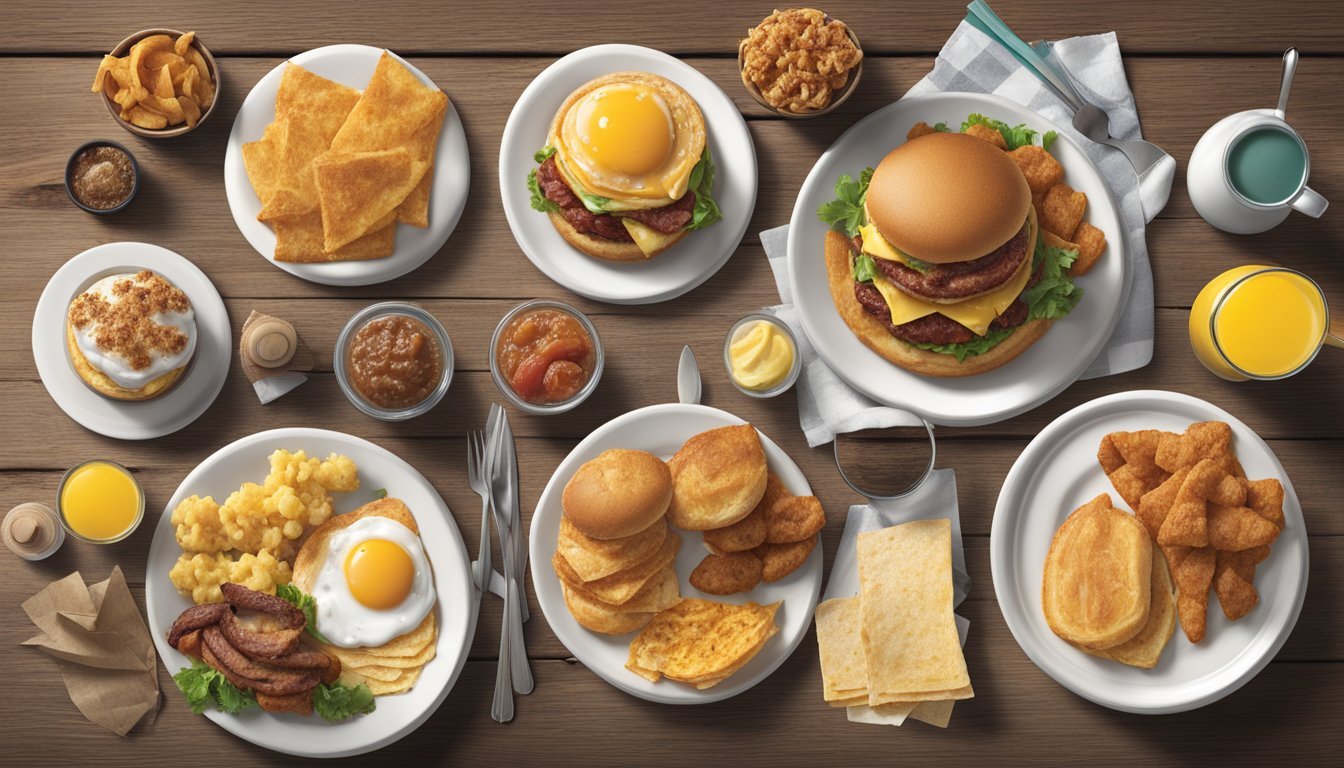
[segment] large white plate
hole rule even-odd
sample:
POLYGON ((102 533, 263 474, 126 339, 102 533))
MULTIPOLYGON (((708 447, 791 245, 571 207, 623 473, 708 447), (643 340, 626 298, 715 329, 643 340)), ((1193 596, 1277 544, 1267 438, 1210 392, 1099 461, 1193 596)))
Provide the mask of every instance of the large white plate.
POLYGON ((891 150, 903 142, 911 126, 920 121, 958 126, 971 113, 979 112, 1012 124, 1024 123, 1041 132, 1058 129, 1044 117, 1001 97, 970 93, 943 93, 900 100, 871 114, 850 128, 820 157, 801 188, 790 224, 787 253, 793 295, 808 337, 826 363, 849 384, 874 400, 916 412, 936 425, 971 426, 996 422, 1017 415, 1048 401, 1077 379, 1101 350, 1116 326, 1129 289, 1123 229, 1116 204, 1103 178, 1082 150, 1061 130, 1052 151, 1066 169, 1066 182, 1089 197, 1086 220, 1105 232, 1109 246, 1090 273, 1077 281, 1087 294, 1067 317, 1057 321, 1043 338, 1011 362, 995 370, 963 378, 926 377, 895 366, 868 349, 841 319, 831 298, 823 256, 823 243, 828 227, 817 218, 817 207, 834 198, 835 181, 844 173, 856 178, 864 168, 874 166, 891 150))
MULTIPOLYGON (((463 211, 469 190, 470 164, 464 128, 451 98, 436 150, 427 229, 397 224, 394 255, 379 259, 313 264, 278 262, 273 259, 276 238, 272 228, 255 219, 262 206, 247 177, 241 149, 243 144, 260 139, 266 126, 274 120, 276 96, 285 64, 281 63, 261 78, 249 93, 237 115, 228 140, 223 171, 229 208, 240 231, 256 251, 280 269, 307 280, 328 285, 367 285, 388 281, 414 270, 439 251, 455 227, 463 211)), ((343 44, 312 49, 287 60, 326 78, 359 90, 364 90, 384 49, 365 45, 343 44)), ((397 56, 426 86, 438 87, 428 76, 397 56)))
POLYGON ((749 130, 731 99, 703 73, 667 54, 639 46, 608 43, 581 49, 561 58, 541 72, 522 93, 509 116, 502 138, 499 166, 501 196, 506 216, 519 246, 538 269, 561 286, 588 298, 618 304, 658 303, 690 291, 721 269, 741 241, 753 212, 757 189, 756 155, 749 130), (713 192, 725 218, 710 227, 692 233, 668 251, 647 262, 624 264, 593 259, 570 246, 553 227, 547 216, 532 209, 525 178, 536 165, 532 155, 544 146, 553 116, 573 90, 600 75, 629 70, 650 72, 676 82, 695 99, 705 116, 709 146, 717 170, 713 192))
POLYGON ((1281 648, 1295 624, 1305 596, 1308 572, 1308 546, 1302 511, 1286 472, 1266 443, 1232 415, 1198 398, 1166 391, 1137 391, 1106 396, 1075 408, 1054 421, 1031 442, 1009 472, 996 506, 991 535, 991 565, 998 604, 1017 642, 1037 666, 1061 684, 1085 698, 1114 709, 1145 714, 1165 714, 1195 709, 1222 698, 1253 678, 1281 648), (1235 622, 1228 621, 1211 593, 1206 637, 1198 646, 1189 643, 1179 625, 1155 669, 1144 670, 1087 655, 1055 636, 1044 621, 1040 595, 1044 558, 1056 529, 1073 510, 1105 491, 1119 508, 1127 508, 1094 458, 1102 436, 1110 432, 1153 428, 1179 432, 1195 421, 1225 421, 1233 427, 1233 447, 1250 478, 1278 478, 1284 486, 1285 526, 1268 559, 1258 567, 1254 584, 1262 599, 1250 614, 1235 622))
POLYGON ((40 378, 55 403, 81 426, 103 435, 128 441, 161 437, 186 427, 207 410, 222 389, 232 358, 232 335, 226 308, 209 278, 187 259, 158 245, 121 241, 98 246, 74 256, 53 275, 38 301, 31 330, 33 353, 40 378), (165 277, 186 294, 195 312, 198 335, 196 352, 188 370, 169 392, 147 401, 120 401, 101 396, 78 377, 69 359, 66 340, 66 315, 70 301, 99 279, 114 274, 136 272, 147 268, 165 277))
MULTIPOLYGON (((823 570, 821 546, 815 547, 805 564, 777 583, 763 583, 750 592, 724 597, 702 593, 688 583, 689 574, 707 554, 700 533, 668 529, 683 539, 675 564, 683 596, 736 603, 785 601, 774 618, 781 629, 746 666, 717 686, 704 690, 665 679, 654 684, 625 669, 634 632, 619 636, 599 635, 580 626, 566 608, 559 580, 550 564, 557 545, 563 488, 578 467, 607 449, 641 449, 666 459, 676 452, 687 439, 705 430, 744 423, 742 419, 709 406, 682 404, 658 404, 633 411, 604 424, 582 441, 560 464, 541 495, 530 529, 530 552, 534 590, 550 628, 579 661, 615 687, 642 699, 669 704, 700 704, 723 700, 744 692, 766 678, 790 656, 808 630, 818 600, 823 570)), ((812 495, 806 478, 788 455, 764 434, 760 436, 770 468, 795 495, 812 495)))
MULTIPOLYGON (((429 482, 408 463, 374 443, 338 432, 304 428, 286 428, 257 433, 222 448, 200 464, 183 481, 165 507, 154 532, 147 565, 146 600, 149 627, 163 665, 173 673, 191 662, 166 642, 167 633, 178 614, 192 603, 177 593, 167 574, 182 552, 176 543, 170 513, 181 500, 192 494, 224 499, 244 482, 259 482, 268 472, 267 456, 276 449, 304 450, 311 456, 324 457, 333 452, 351 457, 357 465, 361 490, 348 494, 333 494, 336 514, 347 512, 374 499, 376 488, 404 501, 415 516, 434 574, 438 628, 437 652, 412 690, 404 694, 377 697, 375 712, 330 724, 319 717, 268 713, 253 709, 234 716, 211 709, 204 715, 230 732, 250 742, 279 752, 306 757, 338 757, 364 753, 393 743, 419 727, 443 702, 465 663, 476 620, 474 593, 465 546, 448 508, 429 482)), ((176 688, 165 691, 169 708, 186 706, 176 688)))

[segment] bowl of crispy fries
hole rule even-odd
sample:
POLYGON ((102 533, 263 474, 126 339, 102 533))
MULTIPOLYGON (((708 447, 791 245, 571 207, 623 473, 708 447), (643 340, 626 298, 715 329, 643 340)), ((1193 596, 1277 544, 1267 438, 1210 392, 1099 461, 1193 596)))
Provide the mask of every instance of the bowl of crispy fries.
POLYGON ((775 10, 750 31, 739 43, 738 60, 742 83, 753 99, 772 113, 787 118, 806 118, 827 114, 842 105, 856 89, 862 72, 863 54, 858 38, 847 25, 816 9, 775 10))
POLYGON ((190 132, 206 120, 214 111, 220 86, 219 73, 215 59, 194 33, 162 28, 140 30, 123 40, 100 62, 91 91, 101 95, 109 112, 123 128, 135 134, 151 138, 175 137, 190 132))

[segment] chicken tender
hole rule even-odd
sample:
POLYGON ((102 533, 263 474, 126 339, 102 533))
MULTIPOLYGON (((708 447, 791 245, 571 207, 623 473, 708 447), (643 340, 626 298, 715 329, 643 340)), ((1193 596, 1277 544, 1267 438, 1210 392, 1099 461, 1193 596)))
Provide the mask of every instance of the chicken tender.
POLYGON ((727 527, 705 531, 703 537, 706 547, 714 554, 723 554, 751 550, 765 542, 768 528, 766 514, 761 503, 747 517, 727 527))
POLYGON ((1078 257, 1068 272, 1072 275, 1079 276, 1087 273, 1101 256, 1106 246, 1106 239, 1103 231, 1083 220, 1073 232, 1072 238, 1076 243, 1075 247, 1078 252, 1078 257))
POLYGON ((717 595, 727 595, 751 590, 761 581, 763 570, 762 560, 752 551, 730 553, 723 555, 707 555, 688 577, 691 585, 704 592, 717 595))
POLYGON ((1075 231, 1082 220, 1087 204, 1087 198, 1085 193, 1075 191, 1068 184, 1060 183, 1050 188, 1044 198, 1041 208, 1038 212, 1040 227, 1061 237, 1068 237, 1075 231))
MULTIPOLYGON (((1010 156, 1021 170, 1034 196, 1046 194, 1049 190, 1062 182, 1064 178, 1064 168, 1054 156, 1040 146, 1024 145, 1010 152, 1010 156)), ((1067 232, 1062 232, 1061 235, 1067 235, 1067 232)))
POLYGON ((816 535, 801 541, 782 544, 766 544, 756 550, 763 563, 762 578, 767 582, 775 582, 789 575, 804 564, 815 547, 817 540, 816 535))
POLYGON ((1007 143, 1003 136, 998 130, 982 124, 976 124, 968 127, 962 133, 988 142, 1003 150, 1007 151, 1007 143))
POLYGON ((766 514, 767 528, 766 542, 773 544, 782 544, 802 541, 813 537, 825 526, 825 513, 819 500, 813 496, 804 497, 788 497, 777 502, 770 507, 766 514))

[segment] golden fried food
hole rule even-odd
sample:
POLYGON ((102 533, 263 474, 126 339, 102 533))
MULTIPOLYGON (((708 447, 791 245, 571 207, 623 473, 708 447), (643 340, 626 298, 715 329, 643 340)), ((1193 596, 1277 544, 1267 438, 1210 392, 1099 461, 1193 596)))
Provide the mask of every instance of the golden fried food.
POLYGON ((862 61, 862 53, 854 44, 844 24, 815 9, 776 10, 749 31, 739 48, 742 64, 742 78, 747 87, 756 90, 768 104, 782 111, 804 113, 823 109, 831 103, 834 92, 844 87, 850 71, 862 61))
POLYGON ((558 551, 553 555, 552 564, 561 580, 576 590, 603 602, 615 605, 621 605, 632 599, 648 581, 673 562, 681 543, 680 537, 675 535, 664 536, 662 544, 652 557, 627 569, 593 581, 584 581, 558 551))
POLYGON ((1258 514, 1281 529, 1285 522, 1283 510, 1284 494, 1284 489, 1282 484, 1279 480, 1270 478, 1259 480, 1243 480, 1247 493, 1246 505, 1252 509, 1258 514))
POLYGON ((667 463, 673 479, 673 496, 666 515, 673 526, 686 530, 711 530, 731 525, 750 514, 764 494, 767 482, 767 469, 765 455, 756 429, 749 424, 712 429, 698 434, 689 439, 667 463))
POLYGON ((1159 534, 1181 488, 1189 474, 1189 467, 1179 470, 1156 488, 1144 494, 1135 510, 1137 518, 1142 522, 1154 541, 1158 541, 1159 534))
POLYGON ((561 586, 566 606, 570 613, 580 625, 594 632, 609 635, 621 635, 643 628, 654 616, 656 612, 636 612, 620 610, 620 606, 612 606, 578 592, 562 581, 561 586))
POLYGON ((703 539, 707 549, 713 554, 718 555, 751 550, 765 542, 768 528, 765 507, 770 494, 768 489, 766 495, 747 517, 729 526, 703 532, 703 539))
POLYGON ((1007 144, 1005 139, 1002 134, 997 129, 983 124, 977 123, 966 128, 962 133, 981 139, 990 143, 1002 150, 1007 150, 1007 144))
POLYGON ((562 515, 556 549, 565 559, 579 577, 586 581, 593 581, 627 569, 647 560, 658 551, 669 532, 666 523, 661 518, 643 531, 630 536, 605 540, 589 537, 573 525, 567 515, 562 515))
POLYGON ((1108 494, 1102 494, 1071 513, 1054 535, 1046 557, 1042 583, 1042 607, 1048 625, 1057 636, 1080 647, 1092 649, 1110 648, 1133 638, 1147 622, 1151 604, 1152 542, 1143 526, 1132 516, 1113 507, 1108 494))
POLYGON ((1218 597, 1221 608, 1229 620, 1237 620, 1248 614, 1259 603, 1259 595, 1252 583, 1238 574, 1235 570, 1230 568, 1219 570, 1215 569, 1214 590, 1218 597))
POLYGON ((277 557, 270 551, 262 550, 256 553, 245 553, 236 556, 227 552, 208 553, 200 552, 194 553, 184 552, 169 572, 169 578, 179 593, 190 598, 197 604, 223 602, 220 585, 226 582, 236 583, 260 592, 273 593, 278 585, 289 583, 292 573, 290 563, 277 557))
POLYGON ((333 252, 371 232, 406 199, 428 169, 429 161, 417 160, 406 148, 399 147, 387 150, 352 153, 327 153, 315 163, 317 192, 322 216, 325 252, 333 252))
POLYGON ((912 140, 938 131, 934 127, 923 121, 919 121, 911 128, 907 134, 907 141, 912 140))
POLYGON ((1203 547, 1209 544, 1208 528, 1209 503, 1228 505, 1240 505, 1245 500, 1245 488, 1237 479, 1228 474, 1212 460, 1204 459, 1192 467, 1180 488, 1158 534, 1158 543, 1196 547, 1203 547))
POLYGON ((1143 430, 1132 432, 1118 432, 1105 435, 1102 439, 1097 455, 1098 461, 1120 495, 1133 510, 1138 510, 1143 495, 1155 489, 1168 479, 1169 473, 1156 464, 1156 453, 1161 438, 1168 433, 1157 430, 1143 430))
POLYGON ((1148 619, 1143 627, 1134 637, 1113 647, 1097 650, 1082 648, 1087 653, 1137 667, 1147 669, 1155 667, 1174 632, 1176 624, 1176 604, 1174 587, 1166 559, 1160 552, 1154 552, 1152 558, 1151 594, 1148 619))
POLYGON ((561 500, 563 514, 578 531, 593 539, 612 540, 632 536, 644 531, 663 520, 673 493, 672 475, 666 464, 656 456, 641 450, 613 449, 604 451, 595 458, 582 464, 566 483, 561 500))
MULTIPOLYGON (((1061 163, 1049 152, 1042 147, 1028 144, 1011 151, 1009 155, 1022 171, 1034 196, 1046 194, 1050 189, 1063 182, 1064 176, 1064 169, 1061 163)), ((1054 233, 1066 237, 1070 233, 1054 233)))
POLYGON ((774 619, 780 602, 762 606, 754 602, 736 605, 688 597, 656 615, 631 643, 627 668, 655 683, 663 676, 704 689, 714 686, 744 666, 779 629, 774 619))
POLYGON ((814 535, 801 541, 785 543, 767 543, 758 548, 756 552, 763 564, 762 579, 767 582, 779 581, 803 565, 817 544, 817 537, 814 535))
POLYGON ((1178 590, 1177 609, 1182 628, 1190 642, 1198 644, 1204 639, 1207 627, 1207 610, 1210 590, 1216 563, 1216 553, 1212 547, 1207 546, 1191 550, 1175 568, 1174 579, 1178 590))
MULTIPOLYGON (((1185 467, 1190 467, 1204 459, 1210 459, 1229 453, 1232 434, 1229 424, 1221 422, 1202 422, 1192 424, 1180 435, 1167 433, 1160 442, 1155 457, 1156 463, 1170 473, 1185 467)), ((1227 469, 1230 474, 1238 474, 1227 469)))
POLYGON ((175 40, 165 33, 148 36, 133 44, 124 57, 105 55, 99 65, 91 91, 102 94, 119 108, 120 119, 142 128, 156 130, 185 123, 193 128, 215 101, 215 83, 204 58, 194 44, 195 32, 187 32, 175 40))
POLYGON ((263 134, 252 154, 254 162, 270 159, 275 163, 272 167, 249 169, 249 176, 265 176, 272 189, 269 197, 261 198, 261 189, 256 190, 263 204, 257 219, 264 222, 318 212, 319 202, 314 163, 327 152, 332 139, 360 98, 359 91, 315 74, 305 68, 286 63, 276 97, 276 119, 263 134), (274 147, 262 146, 269 141, 274 147))
POLYGON ((1220 551, 1239 551, 1269 545, 1275 540, 1280 532, 1280 528, 1264 518, 1248 507, 1228 506, 1214 503, 1208 505, 1208 532, 1210 544, 1220 551))
POLYGON ((711 554, 706 556, 690 574, 689 581, 693 587, 707 593, 717 595, 726 595, 749 591, 757 586, 762 578, 763 562, 753 551, 737 551, 721 555, 711 554))
POLYGON ((1046 193, 1038 213, 1041 228, 1063 237, 1068 237, 1076 230, 1083 217, 1087 203, 1086 194, 1075 190, 1066 183, 1060 183, 1050 188, 1046 193))
POLYGON ((1064 239, 1053 233, 1041 229, 1041 236, 1047 246, 1052 247, 1061 248, 1065 250, 1078 250, 1078 244, 1064 239))
POLYGON ((773 503, 766 512, 767 528, 766 542, 773 544, 783 544, 804 541, 813 538, 825 525, 825 513, 819 500, 814 496, 790 496, 773 503))
POLYGON ((1072 239, 1077 245, 1078 256, 1068 272, 1072 275, 1079 276, 1087 273, 1102 255, 1106 245, 1105 235, 1103 231, 1083 220, 1072 233, 1072 239))

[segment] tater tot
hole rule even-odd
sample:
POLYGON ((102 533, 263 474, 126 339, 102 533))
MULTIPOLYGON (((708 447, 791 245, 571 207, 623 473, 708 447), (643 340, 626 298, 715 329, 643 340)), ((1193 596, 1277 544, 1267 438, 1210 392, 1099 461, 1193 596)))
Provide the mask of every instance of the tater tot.
POLYGON ((1003 136, 998 130, 982 124, 976 124, 968 127, 964 132, 965 135, 972 136, 983 140, 993 144, 1003 150, 1007 151, 1007 145, 1003 136))
POLYGON ((1071 275, 1082 275, 1089 271, 1102 254, 1106 246, 1105 236, 1103 231, 1085 221, 1080 223, 1073 233, 1073 239, 1077 244, 1079 255, 1070 270, 1071 275))
POLYGON ((1060 183, 1054 186, 1046 193, 1041 209, 1038 213, 1041 227, 1062 237, 1067 237, 1076 230, 1084 215, 1087 202, 1086 194, 1074 190, 1067 184, 1060 183))
POLYGON ((1034 195, 1042 195, 1064 180, 1064 168, 1055 157, 1041 147, 1033 145, 1025 145, 1009 153, 1022 171, 1034 195))

